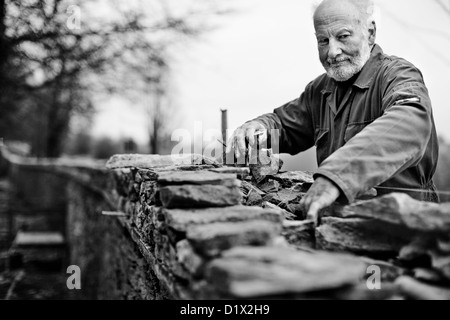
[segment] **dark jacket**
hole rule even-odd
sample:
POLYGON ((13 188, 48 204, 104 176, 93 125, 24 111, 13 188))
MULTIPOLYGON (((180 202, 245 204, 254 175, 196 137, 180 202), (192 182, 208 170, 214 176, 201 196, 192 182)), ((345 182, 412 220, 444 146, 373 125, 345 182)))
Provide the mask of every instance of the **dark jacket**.
MULTIPOLYGON (((264 115, 256 119, 264 124, 267 129, 280 129, 280 153, 296 154, 315 145, 317 149, 317 159, 319 168, 314 177, 325 176, 336 184, 349 202, 353 202, 357 196, 376 186, 415 189, 426 189, 430 192, 419 193, 422 200, 437 201, 433 180, 438 158, 438 140, 434 123, 431 102, 421 72, 413 65, 404 59, 384 54, 379 46, 375 45, 369 59, 344 97, 340 106, 336 102, 336 82, 325 74, 308 84, 301 96, 279 108, 275 109, 274 113, 264 115)), ((379 188, 378 193, 386 193, 379 188)))

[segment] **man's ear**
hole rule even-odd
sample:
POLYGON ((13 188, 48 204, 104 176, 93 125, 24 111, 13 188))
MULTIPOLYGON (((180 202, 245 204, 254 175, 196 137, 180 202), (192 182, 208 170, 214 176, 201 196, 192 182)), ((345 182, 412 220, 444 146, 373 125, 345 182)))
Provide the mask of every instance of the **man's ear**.
POLYGON ((368 29, 369 35, 369 45, 372 46, 375 44, 376 38, 376 34, 377 30, 376 23, 375 21, 371 21, 373 22, 369 23, 368 29))

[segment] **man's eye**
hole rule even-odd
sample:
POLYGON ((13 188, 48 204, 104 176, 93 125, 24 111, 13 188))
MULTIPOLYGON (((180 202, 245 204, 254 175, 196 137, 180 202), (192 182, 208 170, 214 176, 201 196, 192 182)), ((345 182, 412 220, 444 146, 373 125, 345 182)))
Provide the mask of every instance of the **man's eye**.
POLYGON ((319 45, 327 45, 329 41, 328 39, 319 39, 318 42, 319 45))
POLYGON ((341 35, 337 38, 340 40, 343 40, 347 39, 350 35, 346 34, 345 35, 341 35))

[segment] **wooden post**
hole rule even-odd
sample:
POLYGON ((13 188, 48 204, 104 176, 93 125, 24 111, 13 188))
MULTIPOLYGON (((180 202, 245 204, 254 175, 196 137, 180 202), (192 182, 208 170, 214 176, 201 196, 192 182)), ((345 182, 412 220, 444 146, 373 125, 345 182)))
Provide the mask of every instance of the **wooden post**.
MULTIPOLYGON (((227 110, 225 109, 221 109, 221 114, 222 112, 221 118, 221 122, 222 138, 222 142, 226 144, 227 142, 227 135, 228 123, 227 110)), ((222 155, 223 159, 223 165, 226 165, 226 148, 224 147, 222 155)))

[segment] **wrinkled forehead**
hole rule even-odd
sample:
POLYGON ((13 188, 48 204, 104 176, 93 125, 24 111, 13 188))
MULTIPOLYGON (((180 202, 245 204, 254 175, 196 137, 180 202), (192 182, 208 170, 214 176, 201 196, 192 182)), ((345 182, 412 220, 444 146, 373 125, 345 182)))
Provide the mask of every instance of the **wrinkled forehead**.
POLYGON ((328 3, 318 8, 314 15, 314 26, 316 30, 324 28, 328 28, 331 26, 337 25, 355 28, 360 25, 362 20, 362 16, 355 6, 350 4, 345 1, 341 1, 339 5, 338 2, 334 2, 328 3))
POLYGON ((315 17, 314 21, 314 25, 316 32, 343 28, 352 29, 357 29, 361 28, 361 20, 359 16, 346 14, 341 14, 337 15, 329 15, 325 16, 315 17))

